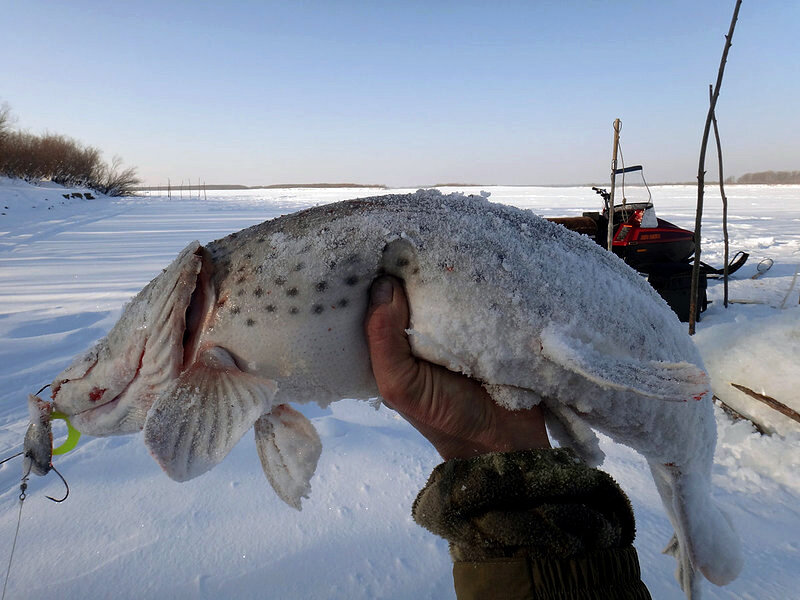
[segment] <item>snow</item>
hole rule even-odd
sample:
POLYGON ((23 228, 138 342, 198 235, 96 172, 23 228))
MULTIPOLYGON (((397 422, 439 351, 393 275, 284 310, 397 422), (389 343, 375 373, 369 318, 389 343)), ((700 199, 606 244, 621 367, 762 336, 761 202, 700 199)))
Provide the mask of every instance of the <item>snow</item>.
MULTIPOLYGON (((302 513, 292 510, 273 494, 261 471, 252 436, 246 435, 224 462, 202 477, 180 485, 169 480, 148 454, 140 435, 82 439, 77 449, 54 460, 72 487, 69 500, 58 505, 44 498, 64 493, 56 475, 31 479, 9 584, 8 597, 173 598, 454 598, 446 543, 413 524, 409 506, 439 458, 425 440, 393 412, 356 401, 341 401, 324 410, 307 404, 299 408, 313 422, 323 441, 323 453, 302 513)), ((94 200, 64 199, 61 194, 77 191, 0 179, 0 355, 0 458, 18 451, 28 422, 26 399, 114 325, 124 305, 192 239, 206 242, 280 214, 335 200, 414 190, 338 189, 249 190, 211 193, 206 199, 150 197, 94 200)), ((799 410, 800 316, 797 288, 780 310, 800 258, 800 186, 730 186, 732 250, 752 251, 751 259, 732 280, 730 298, 763 302, 722 307, 722 283, 709 281, 710 306, 699 325, 695 340, 711 375, 715 394, 777 431, 770 437, 758 436, 746 422, 732 423, 718 410, 719 441, 713 473, 714 497, 732 518, 744 542, 746 565, 738 580, 723 588, 705 584, 706 598, 792 598, 800 578, 800 427, 780 415, 769 413, 729 385, 731 381, 769 395, 799 410), (759 279, 750 279, 762 258, 773 258, 774 266, 759 279)), ((631 497, 637 517, 637 542, 644 578, 654 598, 683 598, 673 577, 674 559, 659 554, 672 533, 645 462, 639 455, 601 435, 605 466, 631 497)), ((598 201, 588 188, 488 187, 492 200, 534 210, 544 216, 570 216, 597 209, 598 201)), ((0 562, 6 565, 17 517, 20 459, 0 466, 0 562)), ((652 189, 658 216, 693 229, 695 190, 692 186, 665 186, 652 189)), ((703 261, 721 265, 722 239, 718 194, 707 189, 703 261)), ((638 201, 642 190, 628 187, 629 201, 638 201)), ((56 435, 63 438, 66 430, 56 421, 56 435)), ((482 188, 458 188, 477 195, 482 188)))
POLYGON ((754 401, 743 392, 729 385, 744 380, 750 382, 745 386, 756 392, 780 399, 796 412, 800 412, 800 398, 797 394, 797 373, 799 366, 797 360, 800 355, 800 311, 793 305, 790 309, 779 311, 772 309, 762 311, 752 310, 752 315, 738 314, 733 320, 699 332, 695 340, 706 358, 706 366, 714 375, 714 393, 735 410, 752 418, 770 430, 789 436, 798 432, 798 424, 763 404, 754 401))

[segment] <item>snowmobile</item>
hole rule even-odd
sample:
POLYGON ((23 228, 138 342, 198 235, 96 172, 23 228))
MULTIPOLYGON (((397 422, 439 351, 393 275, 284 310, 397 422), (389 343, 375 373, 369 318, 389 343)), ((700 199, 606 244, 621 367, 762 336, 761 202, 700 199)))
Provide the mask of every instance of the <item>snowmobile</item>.
MULTIPOLYGON (((689 321, 689 290, 695 243, 694 232, 680 227, 656 216, 649 188, 644 180, 642 165, 615 170, 615 174, 640 172, 648 195, 647 201, 616 204, 611 208, 611 195, 606 189, 591 187, 604 200, 603 212, 584 212, 582 217, 551 218, 551 220, 579 233, 589 236, 602 246, 606 247, 609 212, 612 220, 612 250, 630 266, 647 277, 652 286, 661 294, 683 321, 689 321)), ((698 307, 699 312, 705 311, 708 303, 706 293, 707 278, 722 277, 723 270, 701 262, 698 307)), ((728 264, 728 275, 742 267, 750 256, 744 252, 738 252, 728 264)))

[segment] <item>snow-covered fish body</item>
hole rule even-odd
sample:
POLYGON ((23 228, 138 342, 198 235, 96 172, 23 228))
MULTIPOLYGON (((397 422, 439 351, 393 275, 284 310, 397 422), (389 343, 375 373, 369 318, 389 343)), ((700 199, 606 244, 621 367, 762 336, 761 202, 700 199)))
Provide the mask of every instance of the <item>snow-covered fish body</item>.
POLYGON ((182 481, 200 474, 218 463, 246 431, 255 424, 257 446, 266 474, 281 497, 296 507, 307 492, 321 446, 311 424, 287 403, 315 401, 323 405, 342 398, 370 398, 377 395, 362 329, 370 285, 374 277, 386 272, 404 280, 411 310, 410 338, 416 355, 480 379, 497 402, 514 409, 545 403, 551 430, 595 463, 603 458, 591 426, 638 450, 648 459, 678 537, 675 547, 687 589, 697 588, 694 568, 719 584, 734 578, 739 567, 735 534, 710 500, 710 473, 716 433, 708 382, 698 351, 669 308, 636 272, 589 240, 521 210, 490 203, 487 199, 422 191, 412 195, 377 197, 322 206, 268 221, 202 247, 195 241, 131 302, 108 336, 53 381, 55 408, 70 416, 77 429, 93 435, 111 435, 144 429, 147 446, 169 475, 182 481))

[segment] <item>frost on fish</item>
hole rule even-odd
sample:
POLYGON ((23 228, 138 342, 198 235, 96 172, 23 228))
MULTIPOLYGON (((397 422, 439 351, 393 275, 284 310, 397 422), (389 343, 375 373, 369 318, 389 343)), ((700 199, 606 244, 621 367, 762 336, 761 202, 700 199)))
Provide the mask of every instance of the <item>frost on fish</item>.
POLYGON ((710 499, 710 474, 716 435, 708 381, 699 353, 668 306, 638 274, 594 242, 522 210, 491 203, 483 198, 423 191, 409 195, 390 195, 325 205, 262 223, 201 247, 196 241, 134 299, 97 351, 64 372, 54 383, 55 406, 96 435, 115 435, 144 427, 147 446, 169 474, 179 480, 194 477, 217 464, 254 422, 257 448, 266 474, 279 496, 294 507, 307 495, 319 453, 318 438, 309 422, 287 404, 313 402, 323 406, 342 398, 368 399, 377 396, 363 329, 370 283, 381 273, 404 280, 411 313, 409 339, 416 355, 481 380, 496 402, 513 410, 543 404, 551 433, 595 464, 603 461, 595 428, 647 457, 677 537, 670 548, 680 563, 680 578, 687 592, 698 589, 697 569, 717 584, 734 578, 741 564, 735 533, 710 499))

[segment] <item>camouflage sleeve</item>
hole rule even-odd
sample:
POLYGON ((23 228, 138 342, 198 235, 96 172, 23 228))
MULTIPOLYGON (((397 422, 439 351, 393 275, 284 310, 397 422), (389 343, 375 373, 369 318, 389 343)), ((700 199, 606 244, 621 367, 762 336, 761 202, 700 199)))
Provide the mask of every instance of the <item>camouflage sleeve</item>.
POLYGON ((636 553, 632 546, 636 528, 629 499, 608 474, 586 466, 569 448, 484 454, 470 459, 452 459, 436 467, 414 503, 412 513, 417 523, 448 541, 453 559, 456 590, 459 598, 477 598, 491 589, 517 589, 531 592, 508 596, 515 598, 545 598, 565 590, 581 590, 580 598, 650 598, 641 580, 636 553))

